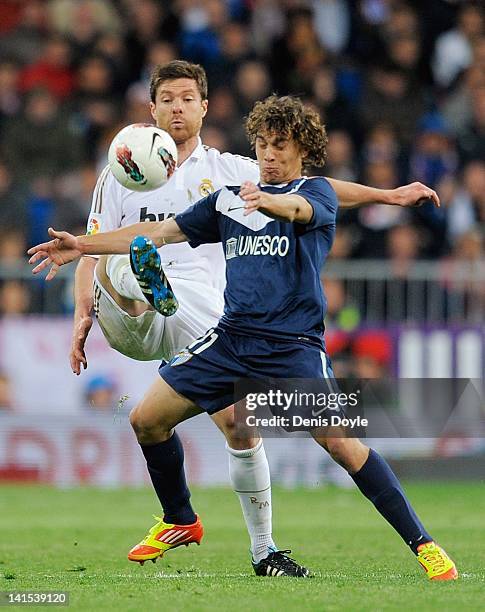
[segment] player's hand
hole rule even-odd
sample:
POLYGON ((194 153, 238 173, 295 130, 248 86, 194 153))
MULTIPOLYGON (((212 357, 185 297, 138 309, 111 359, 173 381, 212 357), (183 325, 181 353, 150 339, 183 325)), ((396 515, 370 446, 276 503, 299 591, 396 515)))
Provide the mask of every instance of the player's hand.
POLYGON ((245 181, 241 186, 239 196, 245 203, 243 216, 246 216, 257 210, 265 204, 267 194, 261 191, 257 185, 249 181, 245 181))
POLYGON ((90 315, 86 315, 75 320, 72 339, 70 355, 69 356, 71 368, 76 375, 80 374, 82 365, 83 369, 87 369, 88 364, 84 348, 85 344, 87 338, 93 323, 92 319, 90 315))
POLYGON ((31 256, 29 260, 30 265, 40 261, 40 263, 32 270, 33 274, 39 273, 50 265, 52 265, 46 277, 48 281, 55 277, 60 266, 71 262, 81 256, 82 252, 79 246, 77 237, 67 232, 59 231, 55 231, 52 227, 47 230, 53 240, 35 246, 29 249, 27 253, 31 256))
POLYGON ((419 182, 416 182, 397 188, 391 191, 391 204, 392 204, 404 207, 416 207, 431 201, 436 207, 440 207, 440 201, 438 195, 434 190, 419 182))

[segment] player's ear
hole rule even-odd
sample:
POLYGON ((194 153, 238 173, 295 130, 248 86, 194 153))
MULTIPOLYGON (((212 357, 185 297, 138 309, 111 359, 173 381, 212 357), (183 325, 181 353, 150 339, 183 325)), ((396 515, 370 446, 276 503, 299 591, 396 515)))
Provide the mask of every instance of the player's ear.
POLYGON ((300 148, 301 158, 302 158, 302 162, 305 163, 306 160, 309 154, 309 153, 308 149, 304 148, 300 148))
POLYGON ((201 104, 203 111, 202 117, 205 117, 207 113, 208 107, 208 101, 207 99, 201 101, 201 104))
POLYGON ((152 102, 150 101, 149 105, 150 111, 152 117, 156 122, 156 114, 155 109, 156 111, 156 105, 152 102))

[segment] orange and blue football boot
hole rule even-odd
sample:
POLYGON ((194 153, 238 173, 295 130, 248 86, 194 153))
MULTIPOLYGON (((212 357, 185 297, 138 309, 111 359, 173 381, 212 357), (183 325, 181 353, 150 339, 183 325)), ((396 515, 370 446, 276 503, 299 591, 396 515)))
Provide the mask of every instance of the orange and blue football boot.
POLYGON ((157 558, 162 557, 167 551, 182 545, 188 546, 190 544, 195 542, 199 545, 203 535, 203 527, 198 515, 195 523, 187 525, 179 525, 166 523, 159 517, 153 516, 158 522, 150 529, 148 533, 142 541, 131 549, 128 555, 128 560, 139 562, 142 566, 146 560, 151 560, 154 564, 157 558))
POLYGON ((424 569, 429 579, 435 581, 443 581, 454 580, 458 578, 458 572, 454 562, 449 558, 444 549, 432 541, 421 545, 417 549, 418 552, 417 557, 418 561, 424 569))

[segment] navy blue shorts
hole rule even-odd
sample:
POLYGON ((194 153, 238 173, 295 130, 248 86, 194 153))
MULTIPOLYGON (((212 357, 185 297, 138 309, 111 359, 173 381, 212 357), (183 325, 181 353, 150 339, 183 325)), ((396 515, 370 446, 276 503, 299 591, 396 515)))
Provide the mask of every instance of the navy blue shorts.
POLYGON ((338 391, 330 361, 323 348, 307 344, 285 341, 278 341, 234 334, 216 327, 175 356, 169 363, 158 368, 160 375, 176 392, 189 399, 210 415, 234 403, 234 384, 241 379, 317 379, 327 381, 329 391, 338 391))

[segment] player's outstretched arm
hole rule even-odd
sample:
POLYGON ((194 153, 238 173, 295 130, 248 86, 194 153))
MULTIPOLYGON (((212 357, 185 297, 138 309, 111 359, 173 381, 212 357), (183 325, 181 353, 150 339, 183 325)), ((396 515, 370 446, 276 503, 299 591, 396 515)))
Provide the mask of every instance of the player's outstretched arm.
POLYGON ((245 203, 244 215, 246 216, 257 210, 259 210, 268 216, 277 220, 286 222, 307 223, 310 221, 313 215, 313 209, 306 199, 296 194, 271 194, 262 191, 253 183, 248 181, 242 184, 239 195, 245 203))
POLYGON ((439 197, 434 190, 419 182, 416 182, 390 190, 379 189, 355 183, 338 180, 326 177, 329 182, 335 191, 341 208, 353 208, 375 203, 408 207, 419 206, 428 201, 433 202, 435 206, 440 207, 440 202, 439 197))
POLYGON ((73 330, 69 359, 72 371, 78 376, 81 372, 81 368, 87 369, 88 364, 85 349, 86 340, 92 326, 93 292, 93 280, 97 259, 90 257, 82 257, 79 261, 75 274, 74 287, 74 301, 75 307, 74 311, 73 330))
POLYGON ((160 222, 142 222, 113 231, 109 232, 83 236, 74 236, 66 232, 59 232, 49 227, 48 233, 54 240, 34 246, 27 251, 30 256, 29 263, 33 264, 39 262, 33 270, 34 275, 51 266, 45 280, 53 279, 61 266, 76 260, 82 255, 111 254, 122 254, 129 253, 131 241, 138 235, 142 235, 153 240, 154 244, 158 247, 168 244, 182 242, 188 240, 173 218, 160 222))

